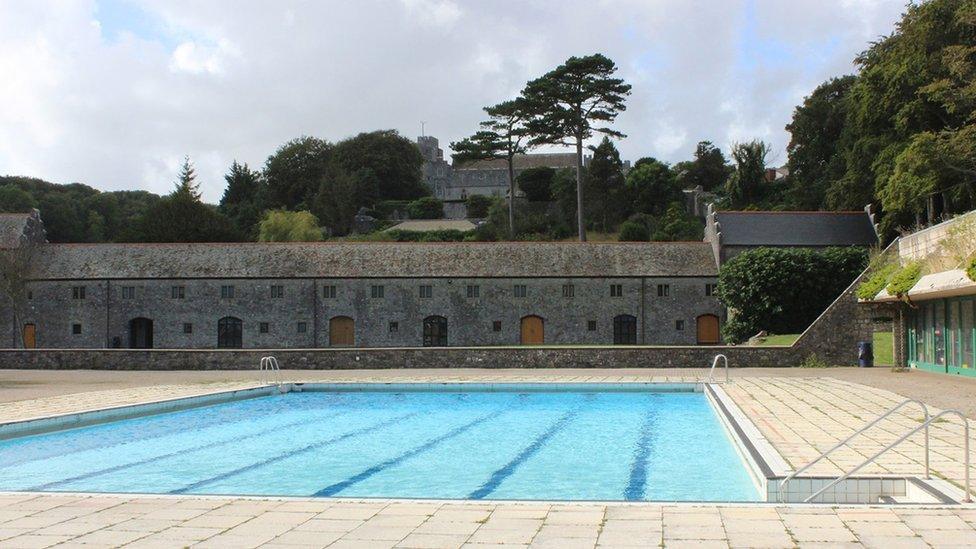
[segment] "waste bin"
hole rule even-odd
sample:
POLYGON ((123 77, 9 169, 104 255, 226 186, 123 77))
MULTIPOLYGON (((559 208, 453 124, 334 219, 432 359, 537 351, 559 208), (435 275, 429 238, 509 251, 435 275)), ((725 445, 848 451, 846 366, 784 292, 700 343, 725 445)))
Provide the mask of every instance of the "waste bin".
POLYGON ((868 341, 860 341, 858 344, 858 357, 859 367, 873 367, 873 343, 868 341))

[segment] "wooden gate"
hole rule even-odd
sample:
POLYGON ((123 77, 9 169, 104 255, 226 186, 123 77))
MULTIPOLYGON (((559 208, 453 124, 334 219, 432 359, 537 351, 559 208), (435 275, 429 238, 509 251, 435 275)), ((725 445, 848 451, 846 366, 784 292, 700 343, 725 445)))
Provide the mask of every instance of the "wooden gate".
POLYGON ((521 344, 526 345, 539 345, 544 344, 544 321, 541 317, 532 315, 521 318, 521 344))
POLYGON ((351 317, 340 316, 330 319, 329 323, 330 331, 329 340, 330 346, 354 346, 355 342, 354 329, 354 321, 351 317))
POLYGON ((714 345, 720 343, 719 326, 719 318, 713 314, 700 315, 697 319, 697 341, 699 345, 714 345))
POLYGON ((35 324, 30 323, 24 325, 23 330, 23 342, 24 348, 28 349, 32 349, 36 347, 36 331, 35 324))

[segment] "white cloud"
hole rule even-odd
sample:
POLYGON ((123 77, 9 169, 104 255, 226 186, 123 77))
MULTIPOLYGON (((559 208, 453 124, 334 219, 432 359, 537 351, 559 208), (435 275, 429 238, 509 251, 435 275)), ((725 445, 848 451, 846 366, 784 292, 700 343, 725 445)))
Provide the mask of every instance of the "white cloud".
POLYGON ((626 159, 653 156, 672 162, 688 158, 699 140, 708 139, 725 148, 731 140, 760 137, 772 142, 781 162, 788 137, 784 128, 798 99, 828 77, 852 71, 851 59, 877 36, 889 32, 903 8, 902 0, 863 2, 852 0, 733 0, 718 3, 701 0, 535 1, 363 0, 352 2, 143 0, 136 4, 147 17, 141 24, 107 33, 95 0, 38 0, 5 6, 0 30, 0 173, 32 175, 59 182, 79 181, 104 189, 140 188, 168 193, 184 154, 196 162, 206 199, 216 201, 223 191, 223 174, 234 158, 257 167, 282 142, 305 133, 335 140, 363 131, 391 127, 412 138, 419 133, 421 119, 444 146, 477 129, 482 107, 511 98, 527 82, 571 56, 602 52, 618 62, 621 74, 635 89, 615 126, 629 136, 618 145, 626 159))

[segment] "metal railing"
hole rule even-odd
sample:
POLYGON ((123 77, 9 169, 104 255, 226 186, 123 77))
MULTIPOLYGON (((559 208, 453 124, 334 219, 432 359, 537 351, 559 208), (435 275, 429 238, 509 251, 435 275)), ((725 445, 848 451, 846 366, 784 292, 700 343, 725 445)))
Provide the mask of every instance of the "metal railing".
POLYGON ((261 358, 260 363, 259 370, 266 373, 262 378, 265 384, 269 385, 274 384, 280 386, 281 384, 280 368, 276 357, 272 356, 266 356, 261 358))
POLYGON ((960 412, 956 410, 945 410, 926 420, 923 424, 916 427, 886 446, 854 468, 837 478, 806 498, 803 503, 808 503, 828 490, 847 479, 864 467, 873 462, 882 455, 924 428, 926 441, 925 448, 926 478, 929 478, 928 463, 929 459, 928 428, 931 423, 948 414, 956 415, 962 420, 964 427, 964 439, 965 492, 964 501, 968 503, 972 501, 970 486, 970 431, 968 419, 960 412))
POLYGON ((725 375, 725 382, 729 383, 730 379, 729 374, 728 358, 723 354, 719 354, 714 357, 712 365, 709 371, 709 374, 707 380, 710 384, 714 382, 714 372, 719 362, 719 359, 722 359, 724 363, 725 375))
POLYGON ((924 413, 925 439, 925 478, 930 478, 929 457, 929 437, 928 426, 930 419, 930 414, 927 407, 923 402, 913 399, 909 399, 900 403, 887 411, 828 450, 823 452, 816 458, 799 469, 795 471, 783 479, 779 484, 777 490, 777 501, 780 501, 781 497, 782 491, 786 484, 838 449, 846 445, 852 440, 907 405, 912 404, 918 404, 922 409, 924 413))

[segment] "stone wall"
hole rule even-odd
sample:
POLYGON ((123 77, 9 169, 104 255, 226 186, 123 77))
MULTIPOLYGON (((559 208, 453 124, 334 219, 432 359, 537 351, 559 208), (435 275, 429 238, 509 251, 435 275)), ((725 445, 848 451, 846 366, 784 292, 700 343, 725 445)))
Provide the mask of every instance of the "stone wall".
MULTIPOLYGON (((723 308, 716 297, 706 295, 706 285, 716 283, 715 277, 535 278, 491 278, 217 279, 42 280, 32 284, 33 297, 22 322, 36 325, 37 348, 68 349, 129 347, 131 320, 138 318, 151 319, 154 349, 204 349, 217 347, 217 323, 224 316, 242 319, 244 349, 330 347, 330 318, 352 317, 357 347, 405 347, 423 345, 423 319, 437 315, 448 319, 448 346, 491 346, 520 344, 520 319, 531 315, 544 319, 545 343, 572 345, 613 344, 613 318, 622 314, 637 318, 637 343, 660 345, 692 345, 697 342, 696 319, 703 314, 723 317, 723 308), (221 297, 221 286, 233 286, 234 298, 221 297), (84 287, 84 300, 73 297, 72 287, 84 287), (383 298, 372 297, 372 286, 383 287, 383 298), (621 285, 622 295, 611 296, 610 285, 621 285), (278 298, 271 295, 271 286, 280 286, 283 292, 278 298), (325 286, 335 286, 335 297, 324 295, 325 286), (173 298, 173 287, 182 288, 184 298, 173 298), (420 286, 430 287, 430 297, 421 297, 420 286), (525 287, 525 297, 515 295, 514 286, 525 287), (573 296, 563 295, 565 285, 572 286, 573 296), (477 296, 468 296, 468 286, 477 287, 477 296), (658 285, 667 285, 667 295, 659 295, 658 285)), ((6 333, 18 333, 8 318, 0 318, 6 333)))
POLYGON ((498 347, 327 349, 243 350, 0 350, 0 368, 132 370, 240 370, 257 369, 261 357, 270 354, 277 357, 283 369, 319 369, 462 368, 709 368, 716 353, 728 355, 730 367, 760 367, 791 366, 797 363, 798 355, 791 347, 705 346, 657 347, 632 346, 628 347, 498 347))

